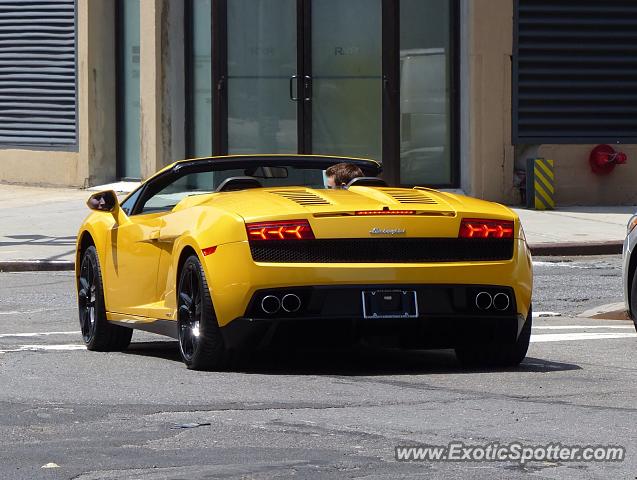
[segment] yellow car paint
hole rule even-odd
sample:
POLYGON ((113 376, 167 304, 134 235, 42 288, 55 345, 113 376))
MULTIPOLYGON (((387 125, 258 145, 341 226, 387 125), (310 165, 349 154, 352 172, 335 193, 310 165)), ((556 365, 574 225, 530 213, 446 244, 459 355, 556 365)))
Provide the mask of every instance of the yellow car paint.
POLYGON ((278 187, 194 195, 184 198, 171 211, 127 216, 118 205, 113 212, 92 212, 83 223, 78 233, 76 272, 78 278, 81 250, 88 238, 95 244, 102 272, 107 319, 136 325, 161 320, 177 321, 177 284, 180 263, 187 252, 195 253, 202 263, 211 292, 218 323, 223 327, 244 314, 251 296, 256 290, 273 287, 342 284, 471 284, 512 286, 520 316, 526 317, 531 304, 532 270, 529 250, 517 215, 505 206, 460 195, 419 188, 407 189, 353 186, 350 190, 315 190, 304 187, 278 187), (245 225, 250 222, 307 219, 317 239, 324 238, 369 238, 371 229, 406 229, 405 237, 457 238, 462 218, 480 218, 513 221, 515 235, 513 259, 501 261, 419 263, 259 263, 252 260, 245 225), (414 215, 394 216, 354 216, 357 210, 414 210, 414 215), (289 199, 298 194, 313 195, 327 203, 319 205, 302 205, 289 199), (203 256, 202 249, 217 246, 214 254, 203 256), (409 204, 399 201, 401 194, 413 197, 409 204))

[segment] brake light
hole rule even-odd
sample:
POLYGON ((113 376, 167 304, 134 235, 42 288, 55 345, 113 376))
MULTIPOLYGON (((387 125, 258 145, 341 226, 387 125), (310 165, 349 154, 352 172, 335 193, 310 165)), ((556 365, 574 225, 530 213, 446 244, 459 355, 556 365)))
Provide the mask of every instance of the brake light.
POLYGON ((510 221, 482 219, 463 219, 461 223, 459 234, 459 238, 513 238, 513 232, 514 222, 510 221))
POLYGON ((308 220, 291 220, 289 221, 263 222, 245 224, 249 241, 276 240, 292 240, 315 239, 314 235, 308 220))
POLYGON ((416 213, 414 210, 365 210, 361 211, 356 211, 355 214, 356 216, 385 215, 412 215, 416 213))

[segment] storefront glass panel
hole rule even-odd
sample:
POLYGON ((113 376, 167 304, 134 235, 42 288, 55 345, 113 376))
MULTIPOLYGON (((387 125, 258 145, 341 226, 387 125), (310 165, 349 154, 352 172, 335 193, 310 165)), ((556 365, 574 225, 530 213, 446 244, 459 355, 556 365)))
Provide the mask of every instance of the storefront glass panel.
POLYGON ((381 159, 382 136, 381 125, 382 105, 381 0, 321 0, 312 2, 312 152, 319 154, 333 154, 381 159))
POLYGON ((228 0, 227 6, 228 96, 228 152, 238 154, 261 153, 296 153, 298 148, 297 137, 297 104, 292 98, 295 94, 291 89, 292 79, 296 72, 297 57, 296 0, 228 0))
POLYGON ((190 106, 189 156, 194 157, 212 156, 213 135, 212 130, 212 115, 213 101, 212 97, 211 28, 211 0, 191 0, 190 14, 191 20, 191 52, 190 106))
POLYGON ((452 60, 450 36, 450 2, 446 0, 400 0, 400 80, 401 144, 400 177, 402 184, 414 184, 447 185, 452 183, 452 164, 450 146, 451 141, 450 122, 450 68, 452 60))
POLYGON ((120 70, 118 91, 119 105, 119 123, 118 128, 119 146, 118 151, 119 177, 137 179, 141 178, 140 153, 141 149, 140 142, 140 0, 120 0, 118 5, 119 19, 121 27, 119 42, 119 60, 120 70))

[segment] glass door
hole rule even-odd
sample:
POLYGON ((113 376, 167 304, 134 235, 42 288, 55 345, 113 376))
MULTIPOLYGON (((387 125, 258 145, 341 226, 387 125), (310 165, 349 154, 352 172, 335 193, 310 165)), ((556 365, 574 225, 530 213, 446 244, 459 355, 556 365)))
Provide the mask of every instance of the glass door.
POLYGON ((212 3, 212 47, 213 154, 295 153, 340 155, 373 158, 384 162, 384 177, 393 184, 455 186, 458 182, 458 167, 455 153, 457 106, 453 98, 457 83, 457 45, 458 1, 440 0, 216 0, 212 3))
POLYGON ((311 36, 306 36, 311 42, 311 47, 306 49, 311 55, 311 72, 303 72, 311 78, 311 120, 311 153, 366 157, 381 160, 382 142, 382 51, 381 0, 321 0, 311 2, 311 36))
POLYGON ((299 149, 298 143, 297 116, 298 75, 297 60, 297 0, 227 0, 227 152, 233 154, 279 153, 296 153, 299 149))
POLYGON ((141 179, 141 169, 140 158, 141 154, 140 133, 140 0, 119 0, 117 6, 120 25, 118 44, 118 58, 119 66, 118 86, 118 177, 128 179, 141 179))

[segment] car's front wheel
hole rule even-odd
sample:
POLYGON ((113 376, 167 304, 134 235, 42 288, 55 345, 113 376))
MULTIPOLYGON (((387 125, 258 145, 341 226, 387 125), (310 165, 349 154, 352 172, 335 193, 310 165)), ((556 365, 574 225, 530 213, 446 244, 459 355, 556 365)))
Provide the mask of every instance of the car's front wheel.
POLYGON ((521 332, 515 341, 498 341, 494 340, 487 343, 466 343, 455 348, 457 358, 463 366, 472 367, 510 367, 517 366, 525 357, 529 346, 532 327, 532 308, 530 307, 527 317, 521 332))
POLYGON ((83 340, 88 350, 103 351, 118 351, 125 350, 130 343, 132 335, 132 329, 116 325, 107 321, 106 315, 101 272, 97 252, 94 246, 89 246, 83 254, 80 266, 80 275, 78 281, 78 301, 79 319, 83 340))
POLYGON ((178 286, 178 323, 180 352, 182 359, 189 369, 198 370, 216 370, 223 369, 227 364, 227 353, 222 335, 217 322, 208 286, 202 266, 197 256, 191 255, 185 262, 181 270, 178 286))

